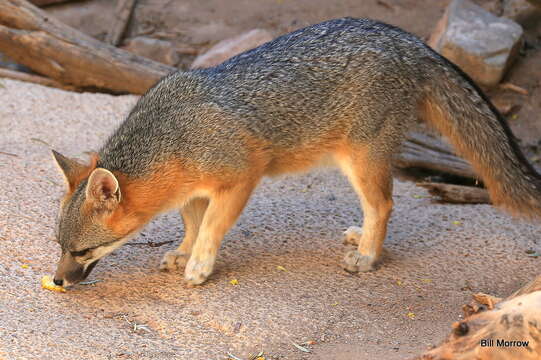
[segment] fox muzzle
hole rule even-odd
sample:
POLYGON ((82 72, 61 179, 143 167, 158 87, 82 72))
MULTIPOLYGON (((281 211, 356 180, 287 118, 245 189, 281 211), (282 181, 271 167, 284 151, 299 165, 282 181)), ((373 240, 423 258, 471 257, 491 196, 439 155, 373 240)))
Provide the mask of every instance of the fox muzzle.
POLYGON ((67 286, 71 285, 76 284, 86 279, 97 263, 98 263, 99 259, 92 262, 88 264, 80 264, 67 252, 62 255, 57 268, 53 281, 58 285, 67 286))

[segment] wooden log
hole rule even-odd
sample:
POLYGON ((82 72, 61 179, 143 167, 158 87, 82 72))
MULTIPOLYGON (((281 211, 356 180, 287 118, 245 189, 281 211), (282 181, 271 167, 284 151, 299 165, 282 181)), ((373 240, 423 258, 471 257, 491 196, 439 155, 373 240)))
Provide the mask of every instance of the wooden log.
POLYGON ((505 300, 509 300, 519 296, 531 293, 538 291, 541 291, 541 275, 539 276, 538 276, 533 280, 529 282, 511 295, 505 300))
POLYGON ((31 3, 37 6, 44 6, 61 3, 72 1, 75 1, 73 0, 30 0, 31 3))
POLYGON ((440 139, 416 132, 409 133, 400 153, 395 156, 394 161, 394 165, 401 169, 421 168, 462 177, 475 179, 476 176, 468 162, 454 155, 451 146, 441 141, 440 139))
POLYGON ((441 183, 428 183, 419 183, 416 185, 427 189, 431 195, 438 196, 440 200, 444 202, 462 204, 490 204, 491 202, 487 189, 475 187, 441 183))
POLYGON ((26 66, 39 73, 63 83, 82 88, 102 89, 112 92, 142 94, 162 77, 176 69, 172 67, 132 54, 92 38, 58 21, 24 0, 0 0, 0 50, 15 61, 26 66))
POLYGON ((475 294, 473 297, 478 304, 466 305, 466 319, 453 323, 451 333, 441 345, 415 359, 420 360, 448 360, 452 359, 475 360, 503 359, 510 360, 536 360, 541 359, 541 320, 541 276, 539 276, 505 299, 500 298, 485 294, 475 294), (528 341, 528 346, 497 346, 496 342, 498 339, 508 341, 528 341), (490 339, 493 343, 486 343, 490 339))
POLYGON ((22 72, 1 68, 0 69, 0 77, 6 78, 33 83, 50 87, 59 88, 64 90, 68 90, 72 91, 76 89, 71 86, 62 84, 54 80, 45 77, 34 75, 29 74, 22 72))
POLYGON ((118 46, 122 40, 122 38, 128 25, 134 9, 135 8, 136 0, 117 0, 117 5, 115 9, 114 16, 113 27, 108 33, 106 38, 106 42, 114 46, 118 46))

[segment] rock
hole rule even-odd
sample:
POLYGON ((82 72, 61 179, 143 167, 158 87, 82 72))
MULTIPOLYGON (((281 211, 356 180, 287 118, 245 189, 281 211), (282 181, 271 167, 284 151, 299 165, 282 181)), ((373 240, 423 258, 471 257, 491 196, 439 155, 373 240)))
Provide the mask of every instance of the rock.
POLYGON ((528 1, 524 0, 503 0, 503 12, 502 16, 515 20, 523 13, 530 10, 532 7, 528 1))
POLYGON ((128 39, 122 47, 123 49, 136 54, 168 65, 175 66, 179 63, 180 58, 177 52, 171 42, 143 36, 139 36, 134 38, 128 39))
POLYGON ((226 39, 221 41, 212 47, 206 52, 195 59, 191 66, 192 69, 199 68, 206 68, 215 66, 234 56, 243 52, 254 48, 273 39, 272 33, 262 29, 254 29, 232 38, 226 39))
POLYGON ((503 12, 502 16, 513 20, 519 23, 526 21, 530 18, 535 18, 539 19, 541 15, 541 0, 503 0, 503 12))
POLYGON ((516 57, 522 43, 523 30, 521 26, 509 19, 497 17, 468 0, 453 0, 446 10, 444 15, 437 25, 428 42, 430 46, 460 67, 478 83, 485 86, 493 86, 499 83, 510 65, 516 57))

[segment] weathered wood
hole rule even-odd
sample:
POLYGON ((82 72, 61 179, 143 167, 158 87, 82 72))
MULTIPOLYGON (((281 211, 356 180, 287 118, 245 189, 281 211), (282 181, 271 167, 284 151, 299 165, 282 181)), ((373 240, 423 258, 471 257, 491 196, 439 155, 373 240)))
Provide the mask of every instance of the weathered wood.
POLYGON ((0 0, 0 50, 15 61, 26 66, 39 73, 63 83, 82 88, 96 88, 118 93, 127 93, 142 94, 158 80, 168 73, 176 70, 175 68, 132 54, 92 38, 58 21, 24 0, 0 0))
POLYGON ((73 0, 30 0, 31 3, 37 6, 44 6, 61 3, 72 1, 75 1, 73 0))
POLYGON ((452 326, 452 331, 444 343, 416 359, 421 360, 472 360, 476 359, 483 360, 497 359, 514 360, 541 360, 541 330, 538 325, 541 320, 541 291, 535 291, 515 298, 498 302, 493 310, 485 311, 472 315, 463 320, 455 322, 452 326), (527 342, 528 345, 498 345, 497 341, 514 341, 527 342), (486 344, 487 339, 494 342, 486 344))
POLYGON ((117 3, 114 14, 113 27, 108 33, 106 38, 106 42, 114 46, 118 46, 122 40, 122 38, 128 25, 135 6, 137 0, 117 0, 117 3))
POLYGON ((454 155, 451 146, 434 137, 415 132, 412 132, 407 135, 407 139, 402 148, 402 151, 395 156, 394 161, 394 165, 401 169, 418 168, 431 170, 472 179, 477 178, 468 162, 454 155))
POLYGON ((541 275, 535 278, 505 299, 481 293, 473 294, 474 302, 464 306, 465 319, 454 323, 451 333, 441 345, 419 357, 414 360, 441 360, 460 359, 467 360, 474 359, 487 360, 496 358, 510 360, 537 360, 541 358, 541 328, 537 325, 541 320, 541 275), (528 341, 528 346, 497 346, 496 339, 528 341), (481 341, 491 339, 495 343, 483 346, 481 341))
POLYGON ((62 84, 54 80, 44 77, 25 73, 8 69, 0 68, 0 77, 34 83, 50 87, 59 88, 65 90, 75 90, 75 88, 71 86, 62 84))
POLYGON ((486 189, 475 187, 441 183, 419 183, 416 185, 427 189, 429 193, 440 198, 441 201, 451 203, 487 204, 491 203, 489 195, 486 189))
POLYGON ((541 275, 539 276, 538 276, 534 279, 526 284, 518 290, 509 296, 506 300, 509 300, 519 296, 527 294, 538 291, 541 291, 541 275))

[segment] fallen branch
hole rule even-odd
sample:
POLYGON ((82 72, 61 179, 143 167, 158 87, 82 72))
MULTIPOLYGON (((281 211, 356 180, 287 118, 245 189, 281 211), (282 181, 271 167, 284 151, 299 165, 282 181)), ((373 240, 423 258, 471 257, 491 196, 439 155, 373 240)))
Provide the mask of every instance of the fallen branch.
POLYGON ((136 4, 136 0, 117 0, 117 5, 115 9, 113 26, 111 30, 107 35, 106 42, 114 46, 118 46, 120 43, 127 27, 136 4))
POLYGON ((489 204, 491 203, 489 195, 486 189, 475 187, 441 183, 418 183, 417 185, 428 190, 430 194, 438 197, 441 201, 450 203, 467 204, 489 204))
POLYGON ((17 71, 1 68, 0 69, 0 77, 5 78, 34 83, 36 84, 73 91, 75 88, 71 86, 62 84, 57 81, 44 77, 36 75, 33 75, 17 71))
POLYGON ((143 246, 154 247, 158 247, 175 242, 172 240, 168 241, 156 242, 151 242, 133 243, 128 243, 125 245, 134 246, 143 246))
POLYGON ((466 318, 453 324, 451 334, 443 344, 417 358, 417 360, 483 360, 497 359, 516 360, 534 360, 541 359, 541 275, 514 293, 504 300, 496 297, 484 294, 475 294, 474 298, 478 304, 466 305, 466 318), (497 341, 505 341, 498 346, 497 341), (518 341, 520 343, 506 343, 506 342, 518 341))
POLYGON ((401 169, 407 169, 416 168, 425 169, 467 178, 475 179, 476 176, 471 167, 466 161, 454 155, 451 146, 443 142, 440 139, 416 132, 412 132, 407 135, 407 139, 403 146, 402 151, 395 156, 394 162, 395 166, 401 169))
POLYGON ((31 3, 37 6, 45 6, 55 4, 62 3, 70 1, 75 1, 73 0, 30 0, 31 3))
POLYGON ((377 0, 376 3, 381 6, 393 11, 395 11, 395 6, 385 1, 381 0, 377 0))
POLYGON ((49 16, 44 12, 24 0, 0 0, 0 51, 18 63, 25 65, 35 71, 60 82, 82 88, 102 89, 112 92, 142 94, 163 76, 177 69, 127 52, 99 41, 81 33, 49 16))
POLYGON ((19 155, 11 153, 0 151, 0 155, 4 155, 14 157, 19 157, 19 155))
POLYGON ((513 91, 522 95, 527 95, 529 94, 527 90, 517 85, 508 82, 500 84, 500 88, 507 90, 513 91))
POLYGON ((506 300, 507 300, 526 294, 532 293, 537 291, 541 291, 541 276, 538 276, 533 280, 528 283, 508 297, 506 300))

